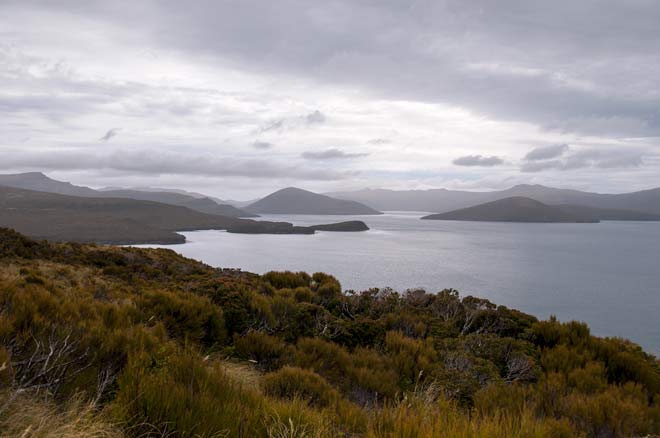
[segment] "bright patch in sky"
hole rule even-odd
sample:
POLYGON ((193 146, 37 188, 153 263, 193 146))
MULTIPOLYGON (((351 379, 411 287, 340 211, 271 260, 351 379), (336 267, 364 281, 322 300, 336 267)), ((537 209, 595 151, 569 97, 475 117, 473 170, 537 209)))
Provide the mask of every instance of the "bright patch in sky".
POLYGON ((227 198, 249 199, 291 184, 320 192, 367 187, 497 189, 524 182, 620 193, 660 185, 660 55, 660 5, 654 2, 550 2, 532 7, 530 2, 445 1, 377 2, 340 0, 335 2, 181 1, 7 1, 0 4, 0 145, 2 173, 38 170, 57 178, 92 186, 165 186, 189 189, 227 198))

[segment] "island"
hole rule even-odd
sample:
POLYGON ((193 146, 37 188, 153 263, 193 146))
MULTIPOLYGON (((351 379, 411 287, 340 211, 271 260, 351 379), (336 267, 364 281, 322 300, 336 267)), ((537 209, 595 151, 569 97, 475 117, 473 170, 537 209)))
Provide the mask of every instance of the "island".
POLYGON ((383 213, 358 202, 333 198, 329 196, 319 194, 293 187, 289 187, 275 192, 243 208, 243 210, 256 214, 280 214, 321 215, 378 215, 383 213))
POLYGON ((566 211, 558 207, 548 205, 527 197, 511 197, 445 213, 433 214, 421 218, 425 220, 477 221, 496 222, 567 223, 595 223, 600 221, 591 215, 581 215, 566 211))

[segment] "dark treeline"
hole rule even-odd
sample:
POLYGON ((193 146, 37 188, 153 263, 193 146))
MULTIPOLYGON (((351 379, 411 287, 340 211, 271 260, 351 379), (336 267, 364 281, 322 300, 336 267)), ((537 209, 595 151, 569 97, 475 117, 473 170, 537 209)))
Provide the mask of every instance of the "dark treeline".
POLYGON ((402 294, 385 289, 343 293, 338 280, 324 273, 271 272, 262 276, 233 270, 216 269, 179 256, 171 251, 38 242, 8 230, 0 230, 0 429, 5 436, 340 437, 420 437, 431 436, 474 437, 607 437, 644 436, 660 433, 660 366, 658 360, 627 340, 595 338, 583 322, 540 321, 529 315, 448 289, 432 294, 417 289, 402 294))

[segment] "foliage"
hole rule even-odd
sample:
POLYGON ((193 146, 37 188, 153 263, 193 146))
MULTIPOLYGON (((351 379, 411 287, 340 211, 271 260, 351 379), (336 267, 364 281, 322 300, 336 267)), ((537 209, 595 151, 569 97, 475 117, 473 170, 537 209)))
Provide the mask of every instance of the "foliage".
POLYGON ((369 437, 476 436, 618 437, 660 434, 660 363, 629 340, 595 338, 584 323, 542 320, 475 297, 463 297, 450 288, 431 295, 419 289, 399 293, 386 288, 343 294, 336 278, 322 273, 271 272, 262 276, 239 271, 217 269, 180 257, 171 251, 35 242, 9 230, 0 230, 0 426, 11 436, 22 436, 29 427, 35 436, 83 436, 75 433, 102 436, 274 436, 360 436, 369 437), (250 381, 226 370, 223 355, 250 368, 250 381), (55 425, 51 431, 44 428, 41 417, 55 425), (7 419, 13 419, 17 426, 7 429, 7 419))

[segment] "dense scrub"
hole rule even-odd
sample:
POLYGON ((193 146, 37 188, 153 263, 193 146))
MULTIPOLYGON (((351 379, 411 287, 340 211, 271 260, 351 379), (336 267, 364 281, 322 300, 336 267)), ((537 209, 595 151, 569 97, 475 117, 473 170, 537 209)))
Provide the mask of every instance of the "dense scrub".
POLYGON ((546 321, 473 297, 461 297, 453 289, 431 294, 416 289, 402 294, 385 289, 343 293, 337 280, 330 275, 285 272, 256 275, 233 270, 214 269, 168 251, 35 242, 11 231, 0 231, 0 436, 57 436, 42 421, 58 425, 61 434, 110 436, 253 437, 361 436, 368 437, 477 436, 594 437, 642 436, 660 433, 660 366, 658 360, 627 340, 594 338, 584 323, 546 321), (243 380, 222 366, 229 360, 251 369, 258 379, 243 380))

